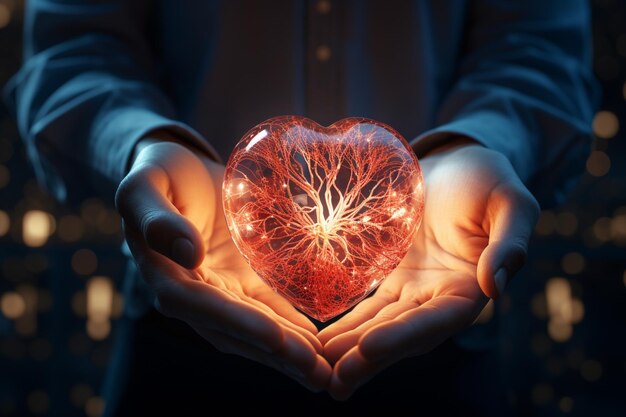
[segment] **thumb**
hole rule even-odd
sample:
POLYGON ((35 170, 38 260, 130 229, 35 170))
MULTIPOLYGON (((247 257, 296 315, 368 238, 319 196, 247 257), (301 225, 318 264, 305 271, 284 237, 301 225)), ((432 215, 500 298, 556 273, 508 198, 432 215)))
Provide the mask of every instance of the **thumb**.
POLYGON ((123 180, 118 188, 115 198, 115 204, 127 227, 138 233, 143 237, 150 248, 176 262, 186 268, 194 268, 200 265, 204 257, 204 246, 202 236, 196 227, 185 217, 178 210, 166 196, 170 193, 170 179, 164 170, 154 167, 147 167, 131 173, 123 180))
POLYGON ((527 189, 521 183, 495 188, 488 201, 487 214, 489 242, 479 259, 477 269, 478 282, 485 295, 494 299, 501 295, 512 277, 524 264, 527 252, 527 246, 539 214, 539 205, 527 189))

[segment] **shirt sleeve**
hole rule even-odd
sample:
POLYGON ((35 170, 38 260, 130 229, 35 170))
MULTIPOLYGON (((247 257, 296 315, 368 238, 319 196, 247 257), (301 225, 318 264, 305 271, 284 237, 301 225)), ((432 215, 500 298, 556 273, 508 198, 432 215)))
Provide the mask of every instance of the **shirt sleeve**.
POLYGON ((596 83, 591 71, 591 48, 590 15, 587 2, 582 0, 481 0, 472 2, 467 20, 466 43, 458 63, 457 77, 439 109, 436 127, 415 139, 412 144, 418 155, 422 155, 452 137, 460 135, 472 138, 486 147, 503 153, 511 162, 515 170, 543 205, 549 205, 563 200, 568 190, 576 183, 590 149, 591 137, 591 123, 597 98, 596 83))
POLYGON ((62 0, 28 0, 26 10, 24 36, 24 64, 5 89, 5 98, 9 108, 14 112, 20 133, 26 143, 28 154, 33 163, 38 178, 58 200, 79 200, 85 196, 98 195, 110 198, 119 182, 126 173, 129 158, 137 141, 153 130, 167 130, 219 160, 212 147, 194 130, 177 120, 177 115, 168 98, 156 84, 151 44, 146 37, 150 1, 105 0, 89 2, 62 0))

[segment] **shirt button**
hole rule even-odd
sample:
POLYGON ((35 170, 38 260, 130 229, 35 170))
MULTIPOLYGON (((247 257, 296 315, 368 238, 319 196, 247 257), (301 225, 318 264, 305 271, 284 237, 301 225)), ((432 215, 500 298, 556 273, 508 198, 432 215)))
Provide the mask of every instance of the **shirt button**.
POLYGON ((330 12, 331 8, 331 4, 329 0, 319 0, 317 4, 317 9, 318 13, 322 14, 326 14, 330 12))
POLYGON ((331 56, 331 50, 328 46, 324 45, 323 45, 316 47, 316 57, 318 61, 324 62, 329 60, 331 56))

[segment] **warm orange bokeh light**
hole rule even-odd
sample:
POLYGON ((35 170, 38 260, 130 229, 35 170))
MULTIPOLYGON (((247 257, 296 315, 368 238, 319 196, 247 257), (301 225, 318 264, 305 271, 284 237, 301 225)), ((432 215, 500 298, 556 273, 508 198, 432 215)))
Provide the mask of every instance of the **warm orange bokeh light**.
POLYGON ((246 134, 236 147, 227 165, 223 188, 224 209, 229 227, 236 245, 262 279, 305 313, 321 321, 326 321, 356 304, 377 287, 381 282, 399 263, 406 253, 422 218, 424 203, 422 174, 416 157, 406 141, 394 130, 378 122, 355 118, 345 119, 325 128, 306 118, 286 116, 272 119, 260 124, 246 134))

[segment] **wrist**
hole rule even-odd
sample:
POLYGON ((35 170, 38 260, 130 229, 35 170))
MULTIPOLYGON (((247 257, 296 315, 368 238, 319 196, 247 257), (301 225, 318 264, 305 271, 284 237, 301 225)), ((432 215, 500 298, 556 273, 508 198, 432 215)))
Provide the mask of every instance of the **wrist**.
POLYGON ((171 160, 177 160, 184 165, 188 163, 195 163, 191 159, 198 160, 216 178, 222 178, 224 167, 213 155, 181 138, 166 131, 154 131, 139 140, 135 145, 131 154, 127 171, 127 175, 140 160, 139 165, 147 162, 161 165, 170 160, 166 165, 171 166, 171 160), (146 154, 140 157, 145 150, 146 154), (182 157, 184 162, 180 162, 182 157))
POLYGON ((465 136, 456 136, 451 138, 435 148, 431 149, 422 156, 422 158, 431 157, 438 155, 447 154, 452 152, 461 148, 465 148, 469 146, 474 146, 485 147, 475 140, 469 137, 465 136))
POLYGON ((190 151, 200 159, 207 160, 217 163, 219 163, 213 155, 181 138, 173 134, 166 130, 156 130, 151 132, 139 140, 135 145, 131 154, 129 165, 129 169, 133 166, 139 154, 146 148, 152 145, 160 143, 174 143, 190 151))
POLYGON ((138 155, 147 147, 153 144, 163 142, 171 142, 179 144, 185 146, 184 142, 172 134, 167 131, 161 130, 157 130, 150 133, 139 140, 135 145, 131 154, 130 165, 131 167, 133 165, 138 155))

